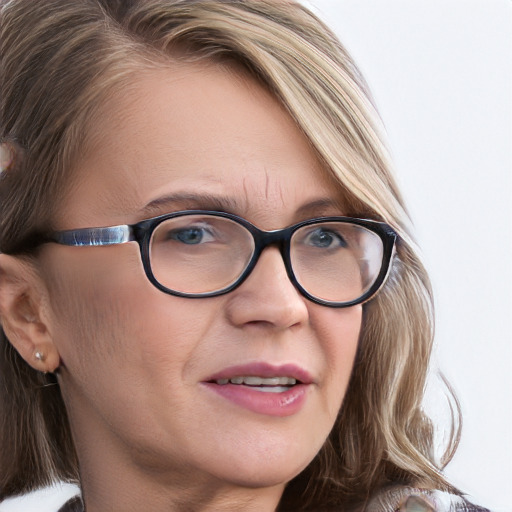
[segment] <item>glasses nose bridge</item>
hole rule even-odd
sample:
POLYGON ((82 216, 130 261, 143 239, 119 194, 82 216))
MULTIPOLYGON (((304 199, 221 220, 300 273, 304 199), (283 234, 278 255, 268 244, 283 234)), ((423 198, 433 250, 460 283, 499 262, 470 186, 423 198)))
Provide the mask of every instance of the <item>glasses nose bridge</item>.
POLYGON ((292 231, 288 226, 288 228, 266 231, 253 226, 252 233, 254 239, 256 252, 259 254, 270 245, 277 245, 281 251, 286 246, 291 236, 292 231))
POLYGON ((288 255, 288 250, 290 238, 293 232, 290 228, 268 231, 261 230, 255 227, 253 227, 252 233, 255 245, 253 263, 251 267, 251 272, 257 264, 262 253, 265 249, 271 246, 276 246, 281 254, 287 273, 291 277, 290 273, 291 273, 290 263, 288 255))

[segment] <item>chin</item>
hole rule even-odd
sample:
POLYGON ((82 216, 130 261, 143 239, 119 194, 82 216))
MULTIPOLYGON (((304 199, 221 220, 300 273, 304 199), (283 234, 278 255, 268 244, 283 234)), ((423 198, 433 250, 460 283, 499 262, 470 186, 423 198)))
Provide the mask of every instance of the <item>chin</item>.
POLYGON ((286 484, 304 470, 314 457, 314 453, 310 458, 305 459, 303 452, 299 458, 291 454, 282 453, 277 458, 275 453, 270 453, 257 456, 252 454, 242 459, 225 459, 220 467, 217 463, 215 470, 216 476, 220 479, 241 487, 252 488, 272 487, 286 484))
POLYGON ((284 486, 299 474, 303 468, 301 467, 291 471, 284 468, 278 470, 274 469, 267 470, 263 468, 258 468, 254 471, 238 471, 227 473, 223 475, 219 475, 223 481, 228 482, 237 487, 250 488, 269 488, 273 487, 284 486))

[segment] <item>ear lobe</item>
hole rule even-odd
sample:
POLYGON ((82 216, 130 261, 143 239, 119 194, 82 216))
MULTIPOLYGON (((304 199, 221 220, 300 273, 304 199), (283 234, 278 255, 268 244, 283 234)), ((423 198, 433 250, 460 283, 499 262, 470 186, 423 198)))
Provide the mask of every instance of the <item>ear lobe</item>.
POLYGON ((52 372, 59 366, 60 360, 57 350, 50 335, 43 305, 47 303, 46 288, 34 269, 28 262, 16 257, 3 254, 0 254, 0 318, 3 330, 11 343, 28 364, 38 371, 47 372, 52 372))

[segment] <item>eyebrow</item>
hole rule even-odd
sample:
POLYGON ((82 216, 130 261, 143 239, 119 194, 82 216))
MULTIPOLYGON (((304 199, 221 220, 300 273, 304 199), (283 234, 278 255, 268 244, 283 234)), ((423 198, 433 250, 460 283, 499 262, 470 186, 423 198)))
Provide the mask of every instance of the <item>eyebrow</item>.
MULTIPOLYGON (((179 193, 161 197, 151 201, 140 210, 141 216, 152 216, 156 214, 180 210, 190 210, 194 209, 201 210, 219 211, 237 214, 243 216, 248 209, 245 200, 243 205, 233 197, 199 193, 179 193)), ((293 214, 297 217, 303 219, 311 217, 317 217, 333 215, 343 215, 342 201, 331 198, 321 198, 309 202, 299 207, 293 214)))
POLYGON ((208 194, 188 193, 179 193, 161 197, 151 201, 140 210, 140 213, 144 215, 152 215, 156 212, 161 212, 163 208, 172 209, 191 209, 234 212, 240 211, 240 206, 237 201, 233 198, 225 196, 220 196, 208 194))
POLYGON ((324 198, 309 202, 299 207, 296 212, 297 216, 304 217, 308 216, 313 217, 317 217, 333 215, 342 215, 344 210, 341 200, 338 200, 330 198, 324 198))

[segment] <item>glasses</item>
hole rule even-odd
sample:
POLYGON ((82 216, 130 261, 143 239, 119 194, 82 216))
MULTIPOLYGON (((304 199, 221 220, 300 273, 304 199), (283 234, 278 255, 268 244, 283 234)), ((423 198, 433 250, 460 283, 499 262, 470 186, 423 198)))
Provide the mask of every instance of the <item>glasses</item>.
POLYGON ((168 214, 145 220, 134 224, 53 232, 47 241, 70 246, 100 246, 120 244, 135 241, 139 244, 144 270, 151 283, 163 292, 182 297, 197 298, 218 296, 234 290, 251 274, 264 248, 273 245, 279 247, 289 279, 304 297, 316 303, 333 307, 347 307, 366 302, 381 288, 388 274, 397 236, 394 230, 386 224, 376 221, 345 217, 327 217, 310 219, 279 230, 263 231, 238 216, 222 212, 195 210, 188 210, 168 214))

